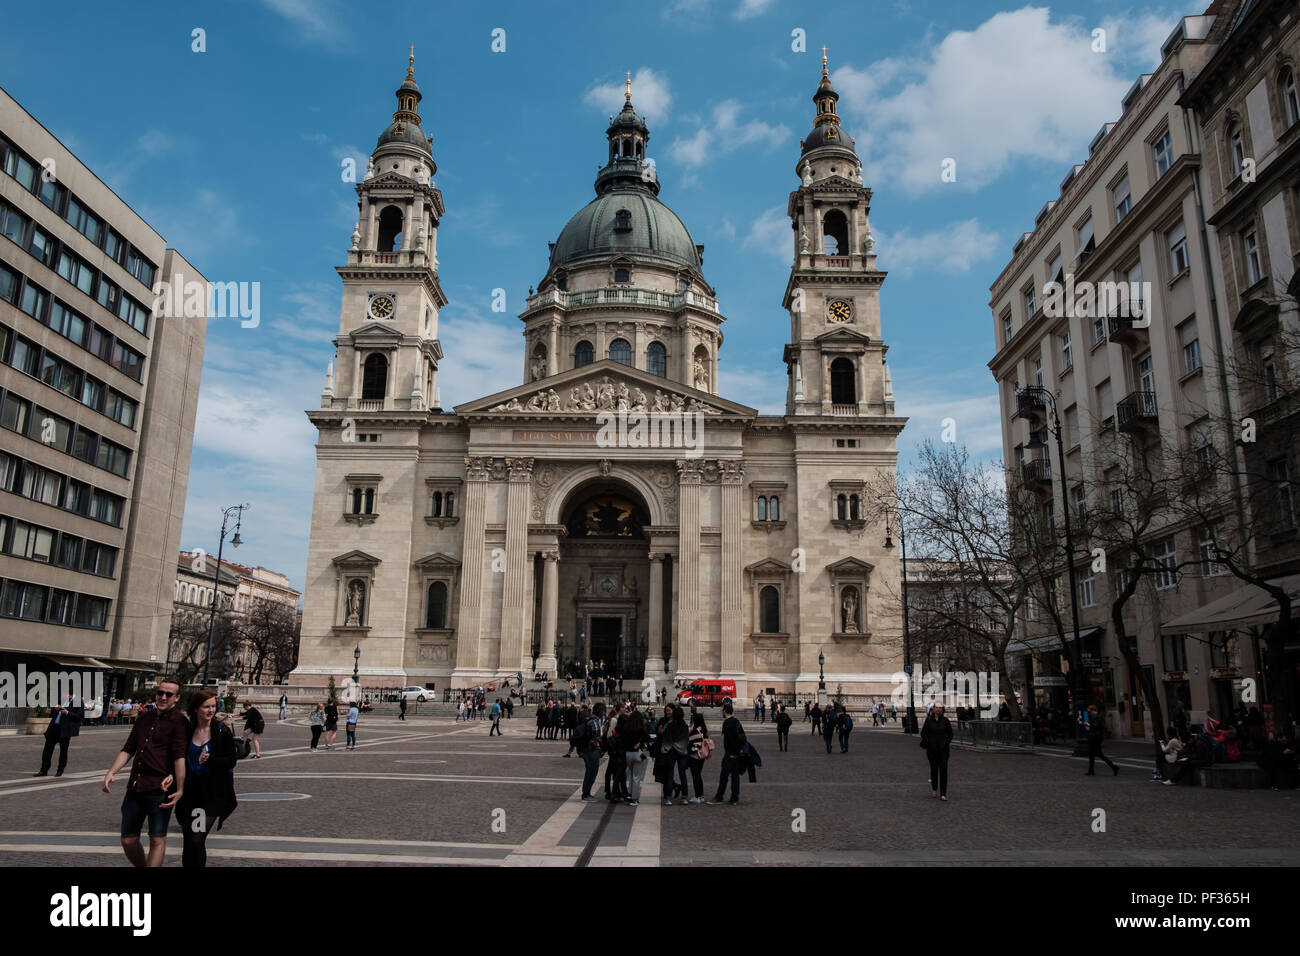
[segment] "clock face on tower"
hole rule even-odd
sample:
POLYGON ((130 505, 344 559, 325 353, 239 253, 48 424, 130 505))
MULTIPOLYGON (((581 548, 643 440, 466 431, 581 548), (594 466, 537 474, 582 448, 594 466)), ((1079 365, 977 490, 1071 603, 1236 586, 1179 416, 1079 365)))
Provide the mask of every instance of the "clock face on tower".
POLYGON ((394 302, 392 297, 387 295, 376 295, 370 301, 370 314, 373 318, 380 319, 384 319, 392 317, 394 310, 394 302))
POLYGON ((851 320, 853 314, 851 305, 848 301, 842 300, 836 300, 831 302, 828 308, 829 319, 834 322, 846 322, 851 320))

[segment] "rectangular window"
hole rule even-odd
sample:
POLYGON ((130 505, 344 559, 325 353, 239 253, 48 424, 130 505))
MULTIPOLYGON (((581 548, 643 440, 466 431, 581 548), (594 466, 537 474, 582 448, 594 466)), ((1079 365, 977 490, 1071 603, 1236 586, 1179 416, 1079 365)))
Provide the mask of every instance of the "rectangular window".
POLYGON ((124 478, 128 472, 131 452, 127 449, 114 443, 101 438, 98 443, 95 462, 97 466, 124 478))
POLYGON ((37 179, 34 165, 15 149, 10 148, 5 158, 4 171, 31 192, 37 179))
POLYGON ((113 340, 111 336, 98 326, 92 323, 89 327, 85 347, 89 352, 106 361, 108 360, 111 352, 113 340))
POLYGON ((87 375, 83 380, 80 400, 82 404, 99 411, 104 399, 105 389, 104 384, 87 375))
POLYGON ((91 464, 95 463, 98 434, 78 426, 74 435, 70 452, 74 457, 91 464))
POLYGON ((76 594, 64 590, 52 589, 50 598, 48 615, 45 620, 50 623, 61 624, 73 624, 76 594))
POLYGON ((1047 271, 1048 281, 1063 282, 1063 268, 1061 256, 1058 251, 1048 264, 1047 271))
POLYGON ((112 366, 137 381, 141 381, 142 375, 143 355, 120 342, 114 341, 109 361, 112 366))
POLYGON ((1071 333, 1067 330, 1060 338, 1060 343, 1062 362, 1062 370, 1063 372, 1072 368, 1073 363, 1071 337, 1071 333))
POLYGON ((1032 286, 1023 292, 1026 321, 1030 319, 1035 315, 1037 310, 1036 301, 1036 289, 1032 286))
POLYGON ((9 364, 14 368, 28 375, 35 377, 40 373, 40 350, 35 344, 21 337, 15 336, 11 358, 9 364))
POLYGON ((1084 259, 1095 249, 1094 227, 1092 218, 1090 214, 1087 219, 1079 226, 1077 233, 1078 241, 1076 259, 1084 259))
POLYGON ((78 626, 101 629, 105 628, 106 624, 109 602, 105 599, 82 594, 77 597, 74 624, 78 626))
POLYGON ((1228 572, 1216 558, 1216 551, 1224 546, 1218 535, 1216 526, 1207 526, 1202 532, 1198 543, 1200 562, 1201 577, 1209 577, 1218 576, 1228 572))
POLYGON ((130 297, 123 294, 119 299, 117 315, 124 321, 132 327, 143 334, 147 334, 149 313, 144 306, 130 297))
POLYGON ((117 549, 97 542, 86 541, 81 569, 86 572, 101 576, 111 577, 114 572, 117 553, 117 549))
POLYGON ((1121 516, 1123 512, 1123 497, 1122 490, 1119 484, 1119 474, 1117 468, 1107 469, 1105 476, 1105 483, 1107 487, 1111 513, 1116 516, 1121 516))
POLYGON ((1174 537, 1169 537, 1154 545, 1151 556, 1154 563, 1162 569, 1156 572, 1153 577, 1156 590, 1163 590, 1175 587, 1178 582, 1177 562, 1174 537))
POLYGON ((69 201, 66 217, 67 221, 95 245, 99 246, 103 231, 103 222, 78 202, 74 196, 69 201))
POLYGON ((69 479, 65 489, 64 509, 77 514, 86 515, 90 502, 90 489, 88 485, 74 479, 69 479))
POLYGON ((22 521, 14 521, 10 553, 16 556, 46 563, 51 561, 53 552, 54 532, 22 521))
POLYGON ((54 248, 54 241, 49 235, 39 228, 34 227, 31 231, 31 239, 28 245, 28 252, 44 265, 50 266, 54 248))
POLYGON ((103 307, 116 314, 117 302, 120 291, 114 283, 101 276, 95 295, 96 300, 103 307))
POLYGON ((25 435, 30 417, 30 403, 10 393, 6 393, 3 400, 0 404, 0 426, 25 435))
POLYGON ((128 272, 146 286, 152 289, 156 270, 152 263, 137 251, 133 249, 128 252, 126 268, 128 272))
POLYGON ((1189 260, 1184 227, 1181 223, 1168 233, 1167 239, 1170 257, 1171 278, 1176 277, 1189 268, 1189 260))
POLYGON ((1064 432, 1064 441, 1067 448, 1073 448, 1080 443, 1080 438, 1078 422, 1078 411, 1077 406, 1071 406, 1065 411, 1064 432))
POLYGON ((1289 530, 1295 528, 1295 517, 1294 502, 1289 480, 1289 469, 1286 459, 1277 459, 1268 464, 1270 480, 1274 483, 1276 496, 1276 516, 1280 528, 1289 530))
POLYGON ((1098 414, 1104 428, 1107 421, 1114 416, 1114 406, 1110 379, 1108 379, 1098 385, 1096 389, 1098 414))
POLYGON ((111 229, 109 229, 106 236, 104 248, 109 257, 120 264, 122 263, 125 254, 126 246, 125 242, 120 235, 111 229))
POLYGON ((1267 401, 1275 401, 1279 396, 1279 390, 1276 361, 1271 343, 1265 342, 1259 349, 1259 364, 1264 393, 1267 401))
POLYGON ((1186 429, 1188 446, 1192 451, 1196 470, 1202 474, 1208 474, 1213 470, 1214 460, 1214 454, 1209 423, 1203 420, 1193 424, 1186 429))
POLYGON ((1154 142, 1152 146, 1153 160, 1156 180, 1160 178, 1171 168, 1173 160, 1171 134, 1166 130, 1159 139, 1154 142))
MULTIPOLYGON (((18 486, 22 469, 22 460, 6 453, 0 452, 0 491, 13 492, 18 486)), ((0 544, 3 544, 3 535, 0 533, 0 544)))
POLYGON ((1081 522, 1086 520, 1087 516, 1087 502, 1085 486, 1081 483, 1072 487, 1072 503, 1076 516, 1081 522))
POLYGON ((0 207, 0 233, 19 246, 23 246, 22 239, 27 222, 26 217, 12 207, 0 207))
POLYGON ((1132 201, 1128 176, 1127 175, 1113 188, 1112 195, 1117 223, 1123 220, 1132 208, 1132 201))
POLYGON ((115 390, 110 390, 104 408, 104 414, 129 428, 134 428, 138 404, 115 390))
POLYGON ((1041 358, 1035 358, 1033 361, 1033 376, 1036 386, 1042 387, 1044 382, 1043 375, 1043 364, 1041 358))
POLYGON ((1185 635, 1163 635, 1162 640, 1162 660, 1165 672, 1185 672, 1187 668, 1187 662, 1185 644, 1185 635))
POLYGON ((50 308, 49 325, 52 330, 80 346, 84 344, 87 323, 84 318, 57 300, 54 300, 50 308))
POLYGON ((1013 336, 1013 321, 1011 312, 1008 312, 1002 316, 1002 324, 1004 344, 1010 341, 1013 336))
POLYGON ((1094 576, 1090 564, 1078 576, 1078 599, 1080 607, 1088 608, 1094 606, 1095 601, 1094 590, 1094 576))
POLYGON ((41 202, 57 213, 61 213, 66 192, 65 188, 52 179, 47 181, 43 178, 37 194, 41 202))
POLYGON ((38 321, 44 321, 46 306, 49 298, 47 293, 29 281, 25 286, 18 306, 26 313, 38 321))
POLYGON ((82 542, 81 538, 66 533, 61 535, 58 550, 57 557, 55 562, 58 566, 75 570, 80 567, 80 555, 82 542))
POLYGON ((1092 343, 1094 347, 1105 341, 1107 336, 1105 318, 1101 316, 1097 316, 1093 318, 1092 327, 1092 343))
POLYGON ((1144 309, 1142 277, 1142 268, 1140 262, 1131 267, 1125 276, 1128 283, 1129 305, 1129 312, 1132 317, 1141 317, 1144 313, 1144 309))
POLYGON ((43 408, 36 406, 33 411, 32 432, 30 437, 65 453, 69 450, 73 426, 70 421, 43 408))
POLYGON ((94 519, 112 525, 119 525, 121 520, 124 499, 119 496, 100 490, 96 489, 91 494, 89 516, 94 519))
POLYGON ((17 296, 19 286, 18 275, 13 271, 0 264, 0 300, 13 302, 17 296))
POLYGON ((1247 284, 1252 285, 1259 281, 1263 275, 1257 232, 1253 229, 1243 234, 1242 238, 1243 244, 1244 259, 1246 270, 1247 284))
POLYGON ((47 352, 43 355, 40 377, 44 383, 71 397, 76 397, 80 390, 79 373, 76 369, 60 360, 57 356, 47 352))
POLYGON ((1198 333, 1196 322, 1194 318, 1186 321, 1178 326, 1176 331, 1181 349, 1183 369, 1185 374, 1193 372, 1202 367, 1198 333))
POLYGON ((3 590, 0 594, 0 615, 16 618, 40 621, 44 620, 46 605, 48 598, 48 589, 42 586, 9 580, 4 583, 3 590))
POLYGON ((58 274, 73 284, 81 291, 89 295, 92 291, 95 275, 94 270, 65 249, 60 251, 57 267, 58 274))

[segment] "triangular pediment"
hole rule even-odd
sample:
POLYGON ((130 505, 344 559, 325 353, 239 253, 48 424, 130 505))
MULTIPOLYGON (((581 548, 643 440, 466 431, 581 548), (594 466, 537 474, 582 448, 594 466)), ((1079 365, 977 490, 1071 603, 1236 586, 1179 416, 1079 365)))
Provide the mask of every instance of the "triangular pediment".
POLYGON ((827 570, 836 574, 870 574, 874 569, 874 565, 854 557, 848 557, 827 566, 827 570))
POLYGON ((457 568, 461 567, 461 562, 450 555, 440 552, 434 552, 412 563, 415 567, 423 569, 440 569, 457 568))
POLYGON ((413 186, 424 185, 414 179, 406 177, 390 170, 378 174, 366 180, 365 185, 372 189, 378 187, 395 187, 408 190, 413 186))
POLYGON ((822 333, 815 337, 814 341, 821 345, 836 344, 859 346, 871 345, 871 337, 850 327, 840 326, 822 333))
POLYGON ((775 559, 768 557, 747 566, 744 570, 753 574, 784 574, 792 572, 792 566, 775 559))
POLYGON ((607 359, 569 370, 457 406, 456 415, 499 414, 567 414, 593 416, 602 411, 687 412, 700 411, 707 415, 755 418, 757 410, 611 360, 607 359))
POLYGON ((823 179, 817 181, 813 183, 814 190, 832 188, 840 189, 844 188, 857 190, 863 188, 862 184, 837 174, 833 174, 823 179))
POLYGON ((360 566, 373 567, 381 563, 381 559, 361 550, 353 550, 337 556, 332 561, 337 566, 343 566, 356 567, 360 566))
POLYGON ((391 325, 387 325, 377 322, 369 322, 364 325, 352 330, 347 334, 354 341, 363 340, 370 344, 381 341, 399 344, 403 337, 402 333, 391 325))

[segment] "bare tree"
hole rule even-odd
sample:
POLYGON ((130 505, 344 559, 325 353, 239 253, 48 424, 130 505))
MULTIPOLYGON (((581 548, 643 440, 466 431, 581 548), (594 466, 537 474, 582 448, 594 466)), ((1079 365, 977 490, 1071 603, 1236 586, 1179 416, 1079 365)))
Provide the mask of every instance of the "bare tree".
POLYGON ((248 651, 249 660, 247 682, 251 684, 260 684, 265 672, 270 671, 277 683, 296 666, 298 647, 298 622, 295 608, 276 602, 258 600, 252 602, 237 626, 238 643, 248 651))

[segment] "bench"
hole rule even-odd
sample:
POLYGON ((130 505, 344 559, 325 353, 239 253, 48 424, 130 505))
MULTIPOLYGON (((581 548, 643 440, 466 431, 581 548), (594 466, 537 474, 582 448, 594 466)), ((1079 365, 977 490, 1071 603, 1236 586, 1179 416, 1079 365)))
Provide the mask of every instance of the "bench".
POLYGON ((1233 789, 1268 789, 1268 777, 1264 770, 1255 763, 1242 763, 1217 763, 1207 767, 1197 768, 1196 775, 1199 785, 1208 788, 1233 789))

